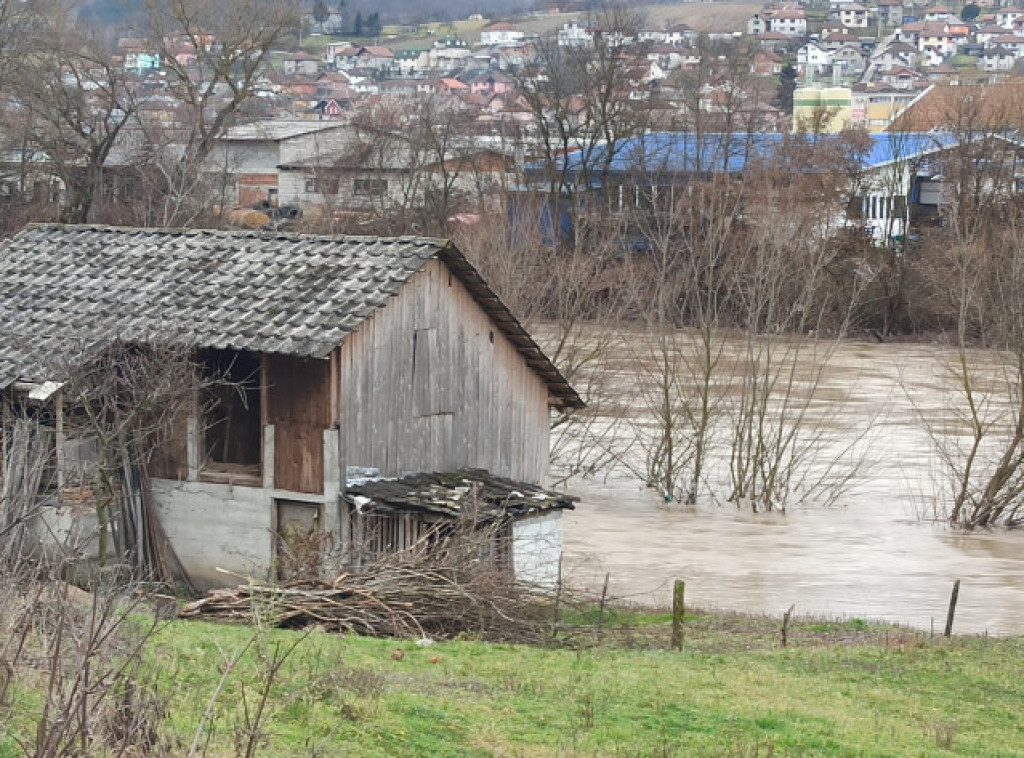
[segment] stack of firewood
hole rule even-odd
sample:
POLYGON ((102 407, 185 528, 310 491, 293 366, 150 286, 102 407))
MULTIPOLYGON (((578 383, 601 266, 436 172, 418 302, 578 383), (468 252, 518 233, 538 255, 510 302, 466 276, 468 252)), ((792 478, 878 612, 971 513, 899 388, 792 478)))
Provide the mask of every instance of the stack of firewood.
POLYGON ((533 592, 516 586, 511 581, 479 576, 471 579, 447 569, 399 566, 380 566, 363 573, 342 575, 332 582, 307 579, 279 584, 250 583, 231 589, 214 590, 205 597, 184 607, 180 614, 182 618, 248 623, 257 621, 278 627, 301 628, 315 625, 325 630, 383 637, 448 639, 460 634, 467 634, 484 639, 527 642, 536 641, 544 635, 539 599, 533 592))

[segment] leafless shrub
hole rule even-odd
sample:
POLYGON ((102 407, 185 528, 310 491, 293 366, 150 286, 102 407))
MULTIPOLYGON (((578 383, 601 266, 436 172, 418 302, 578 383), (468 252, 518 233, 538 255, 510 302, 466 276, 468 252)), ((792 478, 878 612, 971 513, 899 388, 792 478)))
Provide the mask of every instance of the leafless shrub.
POLYGON ((42 702, 35 706, 9 698, 2 705, 7 723, 32 725, 28 731, 10 733, 26 756, 83 756, 100 752, 114 756, 141 754, 158 756, 168 754, 161 732, 166 714, 166 702, 157 691, 144 666, 143 651, 156 626, 139 613, 139 599, 97 581, 89 594, 51 577, 19 583, 19 590, 7 596, 9 612, 0 633, 0 666, 10 682, 18 682, 42 692, 42 702))

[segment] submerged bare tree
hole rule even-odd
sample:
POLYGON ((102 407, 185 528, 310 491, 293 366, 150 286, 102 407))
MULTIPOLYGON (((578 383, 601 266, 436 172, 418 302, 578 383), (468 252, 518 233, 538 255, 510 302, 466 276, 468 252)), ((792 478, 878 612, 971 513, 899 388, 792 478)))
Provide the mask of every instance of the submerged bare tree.
POLYGON ((944 283, 942 295, 951 305, 956 328, 956 361, 948 368, 954 392, 950 408, 960 428, 952 430, 924 419, 948 475, 949 521, 967 528, 1024 524, 1024 304, 1024 213, 1019 202, 1009 191, 1018 150, 999 137, 990 135, 984 144, 975 141, 955 147, 947 163, 948 200, 944 213, 945 225, 928 235, 938 255, 935 283, 944 283))
POLYGON ((979 87, 957 88, 944 93, 942 116, 950 128, 929 158, 941 188, 937 218, 919 230, 921 242, 910 250, 912 271, 921 283, 933 320, 948 327, 955 335, 955 357, 945 369, 949 382, 949 424, 922 415, 922 421, 934 444, 946 476, 941 497, 950 523, 964 528, 1018 526, 1024 523, 1024 236, 1024 208, 1017 193, 1017 168, 1024 153, 1007 131, 1023 122, 1024 100, 1019 85, 1000 85, 989 92, 979 87))
POLYGON ((707 488, 706 467, 712 451, 713 437, 722 414, 722 357, 731 320, 732 296, 725 285, 729 269, 747 239, 741 216, 744 198, 743 184, 726 174, 713 174, 706 180, 691 181, 688 186, 659 191, 657 180, 642 192, 648 210, 637 210, 637 224, 650 248, 635 264, 636 306, 645 334, 633 343, 634 358, 641 374, 639 393, 651 422, 636 424, 637 440, 644 453, 647 483, 659 489, 667 500, 695 503, 702 489, 707 488))
POLYGON ((761 511, 782 508, 795 497, 829 501, 847 483, 856 467, 840 449, 822 450, 829 422, 811 412, 837 341, 845 335, 860 289, 838 220, 857 184, 856 163, 837 140, 819 143, 796 140, 766 154, 742 135, 697 135, 689 153, 735 166, 735 158, 721 158, 723 152, 742 149, 748 153, 742 178, 727 171, 695 172, 679 164, 672 181, 645 176, 646 207, 638 208, 635 222, 647 249, 636 255, 637 309, 646 330, 634 351, 643 376, 639 393, 645 411, 635 430, 645 458, 647 483, 661 490, 667 500, 697 501, 701 491, 716 496, 718 480, 727 472, 729 500, 761 511))

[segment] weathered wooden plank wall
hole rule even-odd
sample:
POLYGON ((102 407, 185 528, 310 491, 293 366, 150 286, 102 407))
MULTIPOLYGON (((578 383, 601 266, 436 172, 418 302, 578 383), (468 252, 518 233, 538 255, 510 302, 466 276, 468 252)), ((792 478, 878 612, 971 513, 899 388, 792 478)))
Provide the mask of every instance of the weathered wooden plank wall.
POLYGON ((547 387, 443 263, 436 260, 425 265, 386 306, 375 313, 345 340, 339 351, 338 404, 344 459, 348 466, 374 466, 388 476, 410 471, 443 471, 465 466, 485 468, 496 474, 539 483, 548 469, 549 412, 547 387))

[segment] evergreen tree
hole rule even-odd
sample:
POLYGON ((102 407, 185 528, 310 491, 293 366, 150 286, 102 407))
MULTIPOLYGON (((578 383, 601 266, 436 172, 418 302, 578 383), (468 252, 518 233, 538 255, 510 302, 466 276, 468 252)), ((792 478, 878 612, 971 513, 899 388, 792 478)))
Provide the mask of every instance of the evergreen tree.
POLYGON ((369 16, 364 26, 364 31, 366 35, 375 37, 380 35, 382 27, 380 20, 380 15, 378 11, 369 16))
POLYGON ((975 3, 967 3, 961 11, 960 17, 963 21, 969 23, 975 21, 978 17, 980 15, 981 9, 979 5, 975 3))
POLYGON ((331 14, 325 0, 316 0, 314 4, 312 13, 314 21, 318 24, 322 33, 324 23, 329 19, 331 14))
POLYGON ((798 72, 792 64, 788 62, 782 67, 779 77, 779 83, 774 102, 775 106, 785 113, 789 115, 793 114, 793 94, 796 88, 798 72))
POLYGON ((357 14, 354 22, 353 31, 354 36, 361 37, 364 33, 364 25, 363 18, 361 12, 357 14))

